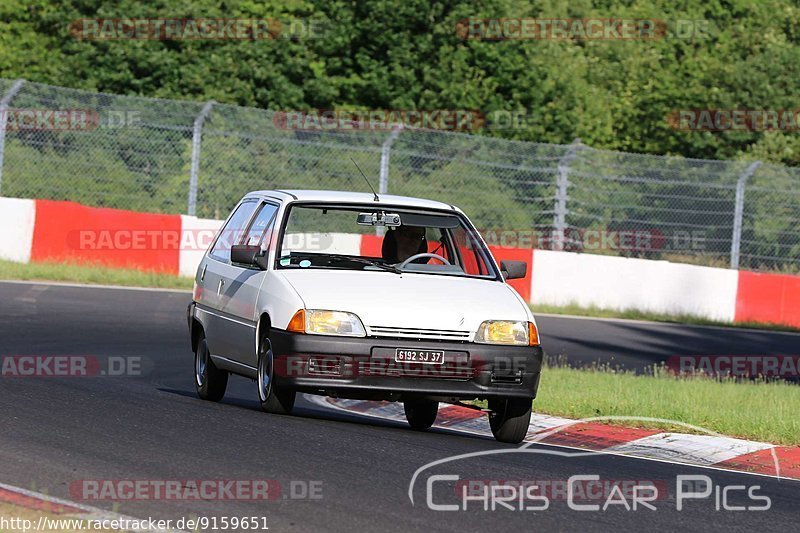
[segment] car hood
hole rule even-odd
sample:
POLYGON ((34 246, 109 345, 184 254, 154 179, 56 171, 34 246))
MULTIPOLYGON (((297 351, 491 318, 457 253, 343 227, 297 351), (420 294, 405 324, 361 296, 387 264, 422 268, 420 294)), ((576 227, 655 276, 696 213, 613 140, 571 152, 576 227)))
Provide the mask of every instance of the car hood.
POLYGON ((304 301, 306 308, 345 311, 357 314, 372 335, 393 336, 388 332, 374 328, 400 328, 465 332, 467 338, 460 339, 471 341, 481 322, 492 319, 530 321, 529 311, 511 287, 503 282, 470 278, 423 274, 333 270, 313 269, 279 271, 304 301))

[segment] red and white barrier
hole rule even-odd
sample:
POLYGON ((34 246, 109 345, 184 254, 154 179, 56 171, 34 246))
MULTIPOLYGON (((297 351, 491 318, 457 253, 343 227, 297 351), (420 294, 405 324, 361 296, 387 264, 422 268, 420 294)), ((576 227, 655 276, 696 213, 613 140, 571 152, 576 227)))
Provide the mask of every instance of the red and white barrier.
POLYGON ((35 221, 35 201, 27 199, 0 198, 0 227, 4 228, 0 235, 0 259, 28 264, 31 258, 31 251, 35 221))
MULTIPOLYGON (((692 315, 725 322, 742 321, 800 326, 800 276, 740 271, 650 260, 519 248, 490 247, 497 260, 525 260, 529 265, 526 278, 509 282, 527 302, 557 306, 575 305, 617 310, 634 310, 671 315, 692 315)), ((192 276, 222 222, 181 215, 164 215, 85 206, 70 202, 0 198, 0 223, 7 229, 0 234, 0 259, 26 263, 32 261, 80 262, 192 276)), ((381 237, 332 233, 328 249, 340 253, 358 253, 380 256, 381 237)))
POLYGON ((533 281, 531 302, 556 306, 577 305, 581 307, 595 307, 620 311, 632 310, 673 315, 692 315, 725 322, 733 322, 735 314, 738 272, 733 270, 632 258, 540 250, 536 250, 533 259, 533 281))
POLYGON ((36 212, 30 259, 35 262, 50 261, 100 264, 105 266, 162 272, 177 275, 179 271, 179 241, 181 229, 181 216, 144 213, 117 209, 88 207, 72 202, 36 200, 36 212))
POLYGON ((194 277, 198 266, 208 248, 224 221, 211 219, 202 219, 192 216, 181 215, 180 219, 182 243, 178 259, 179 263, 178 270, 180 276, 194 277))
POLYGON ((800 276, 740 271, 738 281, 735 320, 739 322, 756 322, 780 324, 786 324, 800 327, 800 276))

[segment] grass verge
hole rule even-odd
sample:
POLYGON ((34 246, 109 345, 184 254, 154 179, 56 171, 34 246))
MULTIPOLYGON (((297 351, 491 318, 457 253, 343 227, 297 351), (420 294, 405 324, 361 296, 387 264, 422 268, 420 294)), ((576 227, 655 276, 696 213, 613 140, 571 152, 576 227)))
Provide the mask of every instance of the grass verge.
MULTIPOLYGON (((701 427, 728 436, 783 445, 800 445, 800 386, 782 381, 746 381, 695 376, 677 377, 658 367, 652 375, 637 375, 604 367, 585 369, 575 369, 563 366, 548 366, 543 370, 538 398, 534 401, 534 412, 575 419, 612 416, 628 416, 661 418, 701 427)), ((699 433, 679 424, 609 420, 609 424, 658 429, 686 433, 699 433)))
MULTIPOLYGON (((10 527, 6 529, 0 529, 0 531, 33 531, 41 524, 43 532, 78 533, 87 531, 87 522, 64 515, 58 515, 46 512, 29 509, 25 507, 4 502, 0 502, 0 518, 5 519, 10 527)), ((95 531, 121 531, 114 529, 91 529, 95 531)))
POLYGON ((595 307, 582 307, 577 305, 559 306, 532 304, 531 308, 534 313, 582 316, 597 318, 614 318, 683 324, 770 330, 777 331, 800 332, 800 328, 787 325, 751 322, 736 322, 732 323, 717 321, 693 315, 670 315, 632 310, 620 311, 595 307))
POLYGON ((163 273, 147 272, 130 269, 119 269, 96 265, 53 263, 36 263, 24 264, 5 261, 0 261, 0 279, 11 280, 33 280, 71 282, 90 284, 185 289, 191 290, 193 283, 192 279, 163 273))

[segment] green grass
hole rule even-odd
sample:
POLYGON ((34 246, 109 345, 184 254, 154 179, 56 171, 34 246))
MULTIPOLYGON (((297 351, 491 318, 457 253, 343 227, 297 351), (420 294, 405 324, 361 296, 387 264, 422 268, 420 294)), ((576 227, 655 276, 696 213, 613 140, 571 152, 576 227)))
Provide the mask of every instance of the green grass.
MULTIPOLYGON (((0 530, 0 532, 9 531, 23 531, 26 525, 32 529, 36 528, 41 517, 43 516, 51 522, 43 522, 43 525, 50 525, 49 531, 64 533, 78 533, 89 529, 89 524, 87 520, 82 520, 75 518, 71 515, 57 514, 54 512, 40 511, 15 504, 0 502, 0 516, 9 519, 19 519, 18 523, 9 525, 17 525, 18 527, 0 530)), ((57 504, 45 504, 52 510, 58 509, 57 504)), ((97 531, 119 531, 121 530, 107 529, 97 529, 97 531)))
POLYGON ((193 283, 191 278, 181 277, 162 273, 146 272, 130 269, 118 269, 95 265, 54 263, 36 263, 24 264, 5 261, 0 261, 0 279, 7 280, 36 280, 83 283, 87 284, 186 289, 191 290, 193 283))
POLYGON ((559 306, 532 304, 531 308, 534 313, 584 316, 598 318, 614 318, 683 324, 701 325, 781 331, 800 332, 800 328, 781 324, 750 322, 736 322, 732 323, 717 321, 693 315, 671 315, 631 310, 620 311, 596 307, 584 307, 573 304, 565 306, 559 306))
MULTIPOLYGON (((723 435, 784 445, 800 445, 800 386, 780 381, 741 381, 703 377, 677 377, 658 367, 651 375, 637 375, 608 368, 575 369, 562 366, 548 366, 543 369, 538 396, 534 403, 534 412, 576 419, 595 417, 627 416, 660 418, 701 427, 723 435)), ((608 424, 659 429, 687 433, 703 433, 678 424, 631 421, 618 421, 611 419, 608 424)), ((486 402, 478 402, 482 407, 486 402)))

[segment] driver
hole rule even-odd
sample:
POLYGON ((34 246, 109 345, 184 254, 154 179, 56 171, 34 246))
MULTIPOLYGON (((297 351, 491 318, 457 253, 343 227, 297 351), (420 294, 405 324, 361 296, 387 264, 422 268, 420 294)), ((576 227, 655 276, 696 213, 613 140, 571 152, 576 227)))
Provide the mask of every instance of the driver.
POLYGON ((387 231, 383 241, 382 250, 383 259, 389 263, 399 263, 416 254, 427 252, 427 243, 425 237, 425 227, 401 225, 395 229, 387 231))

